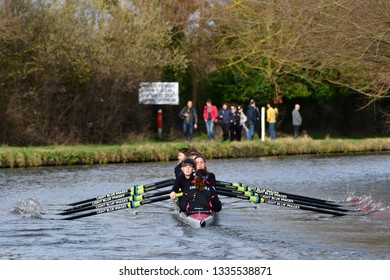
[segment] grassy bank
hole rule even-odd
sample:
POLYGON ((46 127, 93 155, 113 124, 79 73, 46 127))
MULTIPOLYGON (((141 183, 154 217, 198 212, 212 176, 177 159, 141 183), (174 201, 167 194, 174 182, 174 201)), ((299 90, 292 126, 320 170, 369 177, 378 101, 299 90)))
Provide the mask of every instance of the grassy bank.
MULTIPOLYGON (((143 162, 158 161, 168 161, 177 159, 177 149, 188 146, 185 142, 163 142, 146 141, 135 143, 128 143, 120 145, 100 145, 66 146, 24 147, 14 147, 0 146, 0 168, 49 166, 72 165, 90 165, 116 163, 143 162)), ((251 142, 246 141, 238 142, 220 142, 194 141, 190 146, 199 150, 209 159, 214 158, 251 157, 274 156, 310 154, 328 154, 341 153, 346 154, 370 152, 390 152, 390 138, 346 139, 332 139, 316 140, 309 138, 302 138, 298 139, 288 138, 282 138, 274 141, 267 140, 263 142, 259 140, 251 142)))

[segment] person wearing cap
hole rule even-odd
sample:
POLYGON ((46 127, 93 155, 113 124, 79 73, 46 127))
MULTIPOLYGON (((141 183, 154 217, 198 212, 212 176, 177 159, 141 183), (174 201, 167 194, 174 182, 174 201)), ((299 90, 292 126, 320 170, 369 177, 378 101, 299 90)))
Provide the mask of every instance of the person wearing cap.
POLYGON ((195 168, 195 164, 193 160, 191 158, 188 158, 184 159, 181 165, 181 167, 182 173, 178 175, 175 179, 173 186, 171 190, 170 197, 172 200, 176 199, 176 194, 178 193, 186 187, 188 187, 193 179, 194 181, 194 177, 193 173, 195 168))
POLYGON ((221 202, 219 199, 217 192, 212 184, 208 181, 207 176, 207 171, 203 169, 198 169, 195 173, 195 178, 190 184, 183 187, 183 196, 179 203, 179 207, 182 212, 186 212, 188 214, 202 212, 217 212, 221 211, 222 207, 221 202))

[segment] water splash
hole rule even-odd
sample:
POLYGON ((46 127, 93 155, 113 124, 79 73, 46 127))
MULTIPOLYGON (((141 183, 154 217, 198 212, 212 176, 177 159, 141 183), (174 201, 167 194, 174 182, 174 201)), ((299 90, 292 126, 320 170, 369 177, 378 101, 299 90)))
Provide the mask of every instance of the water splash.
POLYGON ((368 214, 378 216, 384 216, 389 215, 390 217, 390 206, 384 203, 373 198, 369 195, 365 195, 357 196, 353 194, 348 194, 344 199, 344 201, 349 203, 355 206, 364 214, 368 214))
POLYGON ((19 215, 24 218, 38 219, 42 219, 42 214, 43 208, 39 201, 33 198, 29 198, 27 199, 19 201, 15 206, 14 206, 10 209, 10 213, 15 215, 19 215))

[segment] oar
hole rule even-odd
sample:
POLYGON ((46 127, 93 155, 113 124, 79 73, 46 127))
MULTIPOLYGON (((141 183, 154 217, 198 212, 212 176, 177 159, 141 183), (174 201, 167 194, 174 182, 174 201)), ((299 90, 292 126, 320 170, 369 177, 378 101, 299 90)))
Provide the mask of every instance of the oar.
POLYGON ((343 216, 348 215, 345 213, 318 208, 311 207, 290 203, 281 202, 263 198, 261 198, 265 201, 262 203, 267 203, 267 204, 285 207, 296 209, 306 210, 315 212, 333 215, 338 216, 343 216))
POLYGON ((140 195, 145 193, 172 185, 172 184, 165 183, 160 185, 146 187, 142 186, 136 186, 131 189, 127 192, 122 194, 99 200, 97 200, 83 204, 64 210, 65 211, 69 211, 83 208, 92 206, 93 205, 98 205, 102 203, 106 203, 115 200, 131 196, 140 195))
MULTIPOLYGON (((72 220, 90 216, 112 212, 130 208, 131 209, 137 208, 143 205, 157 202, 170 199, 170 197, 168 193, 167 195, 165 195, 148 199, 146 199, 139 201, 135 201, 125 204, 113 207, 106 208, 74 216, 72 216, 62 219, 63 220, 72 220)), ((182 196, 182 193, 180 193, 175 196, 178 197, 182 196)))
POLYGON ((60 213, 57 214, 59 215, 68 215, 72 214, 86 211, 94 209, 98 209, 112 206, 135 201, 140 201, 149 198, 163 195, 168 194, 172 191, 170 190, 165 190, 158 192, 145 194, 141 195, 137 195, 131 196, 127 198, 111 201, 104 203, 93 205, 88 206, 86 207, 67 210, 64 211, 60 213))
POLYGON ((335 208, 333 211, 322 208, 312 207, 292 203, 277 201, 267 198, 265 198, 260 195, 256 195, 252 196, 242 195, 228 191, 219 189, 217 187, 217 193, 219 194, 242 199, 249 200, 255 203, 265 203, 267 204, 279 206, 291 208, 304 210, 334 215, 339 216, 343 216, 347 214, 345 213, 338 212, 340 208, 335 208))
MULTIPOLYGON (((290 197, 299 198, 312 201, 324 203, 330 203, 332 202, 326 200, 315 198, 299 195, 282 192, 277 191, 268 189, 264 189, 256 188, 259 194, 262 193, 268 195, 274 195, 290 197)), ((255 189, 255 188, 246 186, 245 184, 232 182, 220 181, 216 181, 217 186, 232 187, 238 188, 242 188, 242 190, 246 190, 255 189)))
POLYGON ((260 195, 266 195, 284 198, 310 202, 329 206, 334 207, 342 207, 342 205, 337 204, 329 202, 325 200, 314 198, 298 195, 269 190, 261 188, 251 188, 254 192, 260 195))
MULTIPOLYGON (((108 194, 93 198, 83 200, 67 204, 70 206, 74 206, 97 200, 102 200, 100 199, 108 198, 114 196, 120 195, 129 192, 131 192, 132 187, 131 189, 128 189, 120 191, 114 193, 108 194)), ((135 186, 138 187, 146 187, 144 188, 150 187, 163 185, 168 186, 174 182, 174 179, 167 179, 165 180, 145 185, 135 186)))
POLYGON ((332 210, 342 212, 351 212, 350 210, 342 208, 331 206, 330 206, 323 204, 314 203, 297 200, 283 198, 266 195, 263 195, 259 194, 259 196, 260 196, 266 200, 266 199, 283 203, 292 203, 300 205, 304 205, 318 208, 332 210))
POLYGON ((78 204, 73 207, 70 208, 63 211, 67 211, 81 208, 88 207, 92 205, 96 205, 101 203, 105 203, 110 201, 115 200, 134 195, 137 195, 145 193, 150 191, 155 190, 169 186, 173 184, 173 181, 169 181, 164 183, 156 184, 155 183, 146 185, 139 185, 132 187, 132 188, 125 191, 121 191, 116 193, 110 194, 92 199, 84 200, 85 201, 84 203, 78 202, 78 204))
POLYGON ((335 204, 330 202, 326 200, 315 198, 304 196, 298 195, 282 192, 275 191, 273 190, 248 187, 241 183, 234 183, 221 181, 217 181, 215 185, 245 191, 252 190, 257 193, 266 195, 277 196, 283 198, 288 198, 311 202, 316 203, 322 204, 335 207, 342 207, 341 205, 335 204))
MULTIPOLYGON (((316 203, 298 200, 291 199, 282 197, 273 196, 261 194, 258 194, 252 190, 246 191, 247 192, 240 191, 237 189, 233 190, 230 191, 243 195, 249 196, 253 196, 253 195, 262 197, 262 198, 271 200, 276 201, 288 203, 292 203, 320 208, 338 211, 343 212, 350 212, 350 210, 345 209, 336 207, 322 203, 316 203)), ((218 187, 217 185, 216 189, 219 190, 229 191, 230 189, 226 187, 218 187)))

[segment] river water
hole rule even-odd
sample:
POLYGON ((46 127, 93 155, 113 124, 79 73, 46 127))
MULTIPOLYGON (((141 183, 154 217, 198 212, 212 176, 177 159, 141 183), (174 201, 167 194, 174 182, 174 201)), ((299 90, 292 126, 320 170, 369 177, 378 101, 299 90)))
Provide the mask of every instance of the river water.
MULTIPOLYGON (((0 259, 35 260, 127 260, 136 259, 159 260, 173 259, 284 260, 390 260, 390 218, 365 215, 351 215, 340 217, 266 204, 254 205, 247 201, 220 196, 224 206, 214 225, 200 229, 194 229, 182 223, 175 214, 170 200, 142 206, 137 209, 127 209, 74 220, 63 220, 57 213, 65 208, 65 204, 126 189, 138 184, 147 184, 173 177, 174 162, 157 163, 136 163, 119 165, 52 167, 0 170, 0 259)), ((371 198, 390 206, 390 154, 376 155, 334 156, 330 157, 316 156, 297 156, 216 160, 207 161, 208 169, 216 174, 217 180, 244 183, 248 185, 301 195, 336 201, 342 204, 346 197, 371 198)))

